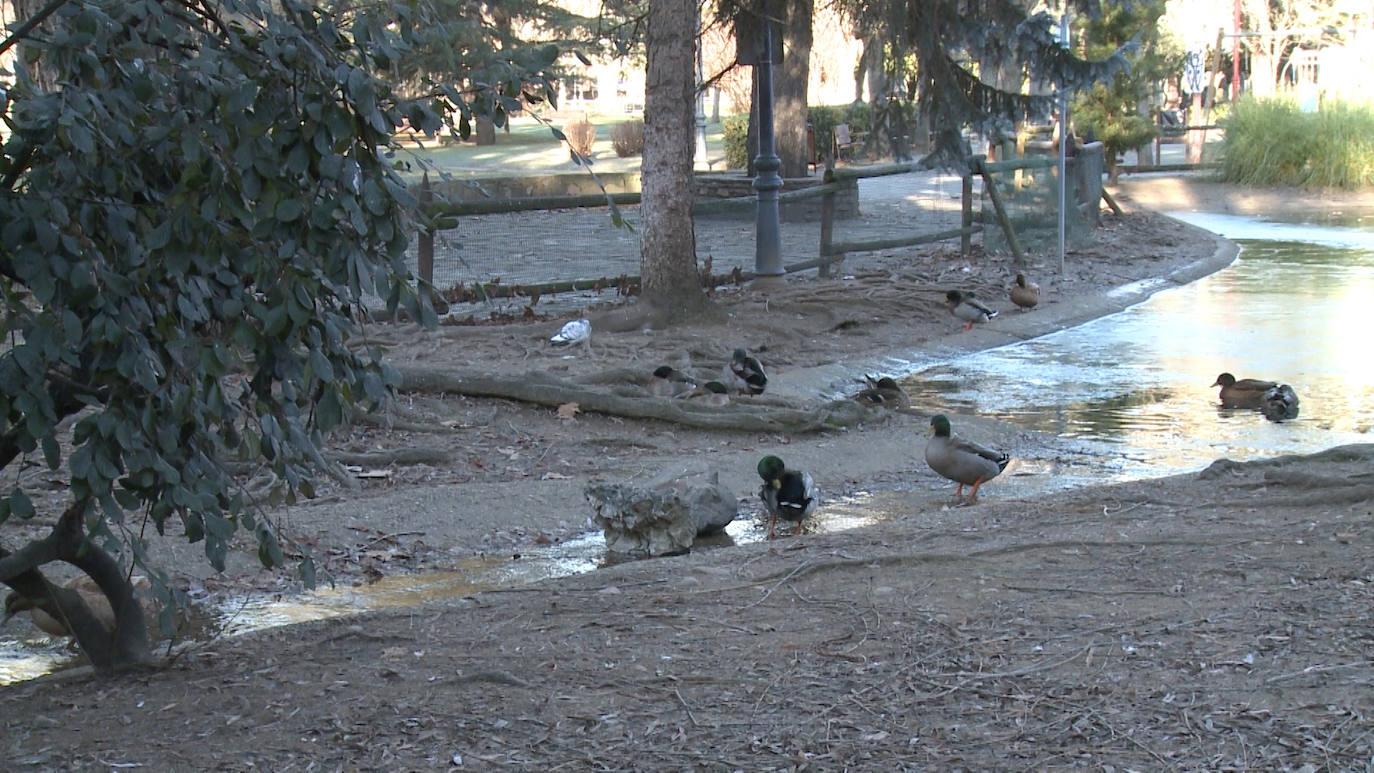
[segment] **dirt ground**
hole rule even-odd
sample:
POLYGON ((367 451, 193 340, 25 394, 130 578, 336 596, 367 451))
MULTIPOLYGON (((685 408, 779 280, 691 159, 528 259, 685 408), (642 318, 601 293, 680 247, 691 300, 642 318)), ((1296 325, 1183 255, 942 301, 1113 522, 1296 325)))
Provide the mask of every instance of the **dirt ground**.
MULTIPOLYGON (((474 557, 509 557, 589 530, 585 484, 645 477, 687 459, 711 465, 741 498, 741 520, 758 523, 756 460, 769 452, 810 471, 830 502, 861 490, 891 520, 852 530, 822 505, 804 535, 615 566, 552 581, 480 592, 349 618, 288 626, 188 647, 157 672, 103 680, 76 672, 0 688, 4 754, 10 769, 422 770, 441 769, 977 770, 1012 769, 1362 770, 1374 766, 1374 626, 1368 616, 1374 585, 1374 446, 1243 465, 1221 460, 1202 473, 1016 500, 987 485, 976 506, 950 507, 953 492, 920 459, 929 414, 874 412, 852 428, 812 432, 705 429, 506 400, 412 389, 379 422, 360 422, 335 440, 336 458, 354 468, 313 501, 278 515, 341 585, 458 566, 474 557)), ((566 318, 443 327, 431 333, 396 325, 371 331, 401 369, 471 385, 483 378, 558 379, 610 393, 634 394, 646 373, 663 362, 713 375, 736 345, 750 348, 770 369, 768 394, 728 411, 811 406, 858 389, 860 374, 895 371, 900 361, 1002 345, 1126 307, 1156 290, 1212 272, 1232 260, 1235 245, 1159 215, 1136 209, 1106 218, 1095 247, 1067 255, 1065 275, 1040 258, 1027 271, 1045 290, 1040 309, 1017 313, 1004 295, 1014 270, 1006 260, 943 247, 854 257, 836 279, 798 277, 769 292, 720 290, 708 319, 684 328, 615 331, 618 309, 594 311, 593 355, 570 356, 545 344, 566 318), (1003 313, 969 333, 939 303, 950 287, 974 289, 1003 313)), ((256 571, 245 558, 223 575, 186 574, 185 583, 205 599, 254 590, 291 592, 290 577, 256 571)), ((1028 459, 1054 459, 1058 442, 972 416, 956 416, 956 430, 1028 459)), ((193 567, 197 549, 168 540, 166 558, 193 567)))

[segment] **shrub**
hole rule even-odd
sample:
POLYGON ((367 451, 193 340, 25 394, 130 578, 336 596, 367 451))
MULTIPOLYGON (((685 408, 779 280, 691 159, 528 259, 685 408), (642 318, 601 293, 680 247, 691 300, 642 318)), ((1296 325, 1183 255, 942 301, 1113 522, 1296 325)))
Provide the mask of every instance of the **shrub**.
POLYGON ((748 166, 748 133, 750 118, 748 112, 725 117, 723 121, 723 141, 727 168, 744 168, 748 166))
POLYGON ((596 137, 596 128, 586 117, 572 121, 565 126, 563 130, 571 150, 582 157, 590 157, 596 137))
POLYGON ((1334 187, 1352 189, 1374 186, 1374 108, 1327 100, 1319 112, 1305 113, 1290 99, 1243 99, 1236 102, 1224 124, 1226 130, 1223 146, 1223 175, 1228 182, 1259 186, 1289 185, 1316 188, 1334 187))
POLYGON ((808 119, 813 131, 817 155, 824 160, 832 142, 834 126, 842 122, 840 108, 832 106, 810 106, 808 110, 808 119))
POLYGON ((642 154, 644 145, 644 123, 642 119, 634 119, 611 126, 611 138, 614 150, 618 157, 623 158, 642 154))

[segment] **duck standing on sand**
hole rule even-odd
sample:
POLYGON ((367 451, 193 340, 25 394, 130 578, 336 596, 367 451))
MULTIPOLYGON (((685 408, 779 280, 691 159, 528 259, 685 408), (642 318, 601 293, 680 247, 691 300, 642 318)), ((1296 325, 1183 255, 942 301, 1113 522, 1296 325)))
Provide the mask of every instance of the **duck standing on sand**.
POLYGON ((1266 393, 1280 385, 1275 382, 1256 379, 1236 379, 1230 372, 1222 372, 1211 386, 1220 386, 1219 395, 1223 408, 1246 408, 1253 409, 1260 408, 1266 393))
POLYGON ((1008 454, 992 450, 972 441, 960 438, 952 433, 949 419, 943 415, 935 415, 930 422, 933 434, 926 446, 924 454, 926 462, 936 473, 959 484, 955 499, 961 499, 964 485, 972 486, 967 502, 971 504, 976 502, 976 495, 980 486, 1000 474, 1008 465, 1010 458, 1008 454))
POLYGON ((986 306, 974 298, 973 293, 965 293, 958 290, 949 290, 946 294, 945 305, 955 317, 966 322, 965 331, 971 330, 974 323, 983 323, 987 322, 997 315, 997 311, 986 306))
POLYGON ((1023 310, 1028 310, 1037 306, 1040 299, 1040 289, 1038 284, 1028 281, 1024 274, 1018 273, 1015 279, 1015 284, 1010 290, 1009 296, 1011 301, 1023 310))
POLYGON ((743 348, 736 348, 733 353, 732 358, 725 366, 722 372, 723 380, 728 389, 738 394, 760 395, 764 392, 767 382, 767 376, 760 361, 751 355, 743 348))
POLYGON ((905 409, 910 407, 910 401, 908 396, 897 382, 890 377, 883 377, 875 379, 870 375, 865 375, 867 387, 855 395, 855 399, 863 404, 898 409, 905 409))
POLYGON ((770 455, 762 458, 756 467, 763 482, 760 492, 760 497, 770 515, 769 539, 773 539, 775 523, 778 517, 797 523, 797 536, 801 533, 803 520, 814 512, 818 502, 817 491, 812 478, 808 473, 787 469, 779 457, 770 455))

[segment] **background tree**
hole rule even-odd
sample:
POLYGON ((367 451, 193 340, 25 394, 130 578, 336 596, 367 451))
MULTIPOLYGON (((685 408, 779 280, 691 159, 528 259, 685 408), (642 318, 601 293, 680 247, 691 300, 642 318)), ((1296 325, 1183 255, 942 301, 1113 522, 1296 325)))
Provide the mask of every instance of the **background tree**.
POLYGON ((702 308, 705 300, 696 263, 692 208, 694 193, 693 151, 694 141, 696 0, 650 0, 646 44, 647 53, 644 142, 641 179, 642 199, 641 279, 643 298, 648 305, 676 316, 702 308))
MULTIPOLYGON (((237 531, 252 533, 264 566, 285 562, 282 532, 261 510, 262 500, 312 495, 323 436, 354 406, 376 406, 397 378, 360 334, 373 305, 432 322, 435 314, 409 285, 405 260, 407 210, 414 202, 385 156, 394 131, 404 120, 420 131, 436 132, 457 113, 481 111, 482 87, 434 83, 428 92, 403 100, 381 79, 432 23, 422 4, 350 8, 344 16, 303 0, 160 0, 72 0, 43 7, 48 18, 0 44, 57 75, 48 87, 19 67, 0 107, 6 137, 0 157, 0 291, 6 347, 0 354, 0 467, 7 472, 0 523, 31 520, 50 530, 15 549, 0 543, 0 580, 59 617, 73 620, 77 640, 98 667, 115 668, 146 657, 142 621, 126 578, 132 564, 146 568, 166 601, 165 572, 149 564, 146 539, 167 534, 203 543, 208 562, 220 569, 237 531), (49 584, 42 567, 63 560, 90 574, 123 615, 115 633, 102 630, 79 600, 49 584), (33 492, 56 475, 65 479, 66 501, 59 513, 35 508, 33 492), (234 471, 269 473, 276 482, 266 493, 245 491, 234 471)), ((552 92, 546 79, 520 75, 521 92, 552 92)), ((298 546, 301 577, 312 585, 315 569, 306 548, 298 546)))
POLYGON ((776 152, 782 163, 780 173, 784 178, 805 176, 810 162, 807 143, 809 67, 812 46, 813 4, 810 0, 787 3, 787 17, 783 25, 785 51, 782 63, 773 69, 775 103, 774 107, 776 152))
MULTIPOLYGON (((962 133, 968 127, 987 137, 1011 132, 1016 121, 1047 115, 1052 107, 1052 95, 1028 93, 1019 85, 1032 78, 1062 84, 1074 91, 1090 87, 1095 82, 1107 79, 1128 65, 1119 51, 1099 61, 1079 58, 1059 45, 1056 37, 1057 19, 1042 11, 1034 12, 1015 2, 968 3, 955 0, 909 3, 898 0, 838 0, 837 5, 859 26, 888 41, 885 55, 898 66, 887 69, 913 84, 917 100, 917 113, 931 128, 935 145, 921 164, 962 168, 970 151, 962 133), (1015 89, 1000 87, 979 75, 981 67, 1003 67, 1006 62, 1025 75, 1015 89)), ((1073 0, 1069 4, 1079 16, 1097 16, 1103 5, 1095 0, 1073 0)))
MULTIPOLYGON (((596 47, 595 20, 572 12, 561 4, 544 0, 504 0, 500 2, 473 2, 469 0, 432 0, 431 25, 419 31, 412 45, 398 55, 390 73, 378 74, 392 79, 395 90, 408 97, 418 97, 442 88, 444 84, 461 84, 474 99, 476 111, 497 126, 508 126, 509 115, 522 109, 525 104, 547 101, 540 89, 527 89, 524 74, 567 75, 557 69, 557 55, 564 51, 596 47)), ((473 127, 473 115, 464 110, 465 99, 456 103, 461 115, 452 128, 456 138, 468 139, 473 127)), ((383 12, 393 3, 385 2, 373 5, 376 12, 383 12)))
POLYGON ((1128 7, 1124 4, 1105 9, 1101 15, 1075 23, 1075 38, 1081 42, 1088 58, 1107 56, 1130 41, 1138 43, 1127 56, 1131 69, 1117 72, 1110 80, 1098 83, 1075 96, 1070 113, 1074 126, 1103 143, 1110 179, 1115 182, 1118 174, 1117 159, 1124 151, 1144 145, 1157 134, 1156 124, 1149 112, 1148 101, 1156 83, 1182 70, 1183 51, 1180 43, 1162 32, 1159 22, 1165 10, 1165 0, 1138 0, 1128 7))

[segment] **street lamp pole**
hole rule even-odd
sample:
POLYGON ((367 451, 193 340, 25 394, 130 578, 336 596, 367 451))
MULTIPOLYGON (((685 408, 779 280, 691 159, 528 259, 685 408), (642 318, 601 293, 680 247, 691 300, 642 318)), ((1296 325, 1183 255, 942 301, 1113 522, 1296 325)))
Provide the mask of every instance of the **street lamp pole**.
POLYGON ((758 129, 759 151, 755 160, 756 176, 752 182, 757 195, 755 275, 756 283, 777 281, 785 274, 781 259, 778 192, 783 183, 779 173, 781 162, 775 152, 772 73, 772 23, 765 17, 762 21, 762 47, 755 73, 758 87, 758 129))

